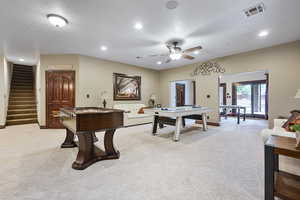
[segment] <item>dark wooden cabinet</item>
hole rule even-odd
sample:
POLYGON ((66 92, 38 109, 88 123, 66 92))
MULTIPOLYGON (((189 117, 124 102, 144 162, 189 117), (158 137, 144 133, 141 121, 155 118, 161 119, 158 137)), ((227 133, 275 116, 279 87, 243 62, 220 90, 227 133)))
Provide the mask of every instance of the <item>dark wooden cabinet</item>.
POLYGON ((295 149, 296 139, 292 138, 276 136, 271 136, 265 144, 265 200, 274 200, 276 196, 284 200, 300 200, 300 177, 296 175, 285 172, 280 170, 279 161, 279 155, 291 157, 296 159, 300 159, 300 150, 295 149))

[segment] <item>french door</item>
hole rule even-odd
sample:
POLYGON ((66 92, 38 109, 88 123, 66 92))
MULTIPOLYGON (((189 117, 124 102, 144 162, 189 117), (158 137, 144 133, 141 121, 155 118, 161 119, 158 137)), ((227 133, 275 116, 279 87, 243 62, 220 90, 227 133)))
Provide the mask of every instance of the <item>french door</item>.
POLYGON ((261 80, 259 81, 249 81, 245 82, 233 83, 232 88, 232 97, 233 97, 232 101, 233 105, 245 106, 246 108, 246 115, 252 117, 267 118, 268 114, 268 85, 266 80, 261 80))

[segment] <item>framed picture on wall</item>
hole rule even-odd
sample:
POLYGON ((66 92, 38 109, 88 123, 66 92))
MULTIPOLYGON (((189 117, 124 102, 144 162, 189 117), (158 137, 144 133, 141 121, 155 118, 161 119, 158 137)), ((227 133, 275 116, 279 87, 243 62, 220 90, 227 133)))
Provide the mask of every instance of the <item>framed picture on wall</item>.
POLYGON ((139 76, 131 76, 123 74, 115 73, 113 75, 113 79, 114 85, 113 83, 114 89, 114 99, 115 101, 126 100, 141 100, 141 77, 139 76))

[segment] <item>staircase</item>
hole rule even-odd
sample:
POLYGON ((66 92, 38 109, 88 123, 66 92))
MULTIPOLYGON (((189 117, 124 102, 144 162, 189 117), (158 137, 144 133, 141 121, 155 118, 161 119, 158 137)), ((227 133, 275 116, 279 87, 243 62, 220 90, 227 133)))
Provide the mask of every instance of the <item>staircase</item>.
POLYGON ((14 65, 11 83, 10 95, 8 109, 6 124, 7 126, 12 125, 29 124, 33 123, 37 123, 37 114, 36 109, 35 94, 33 82, 33 70, 31 66, 14 65))

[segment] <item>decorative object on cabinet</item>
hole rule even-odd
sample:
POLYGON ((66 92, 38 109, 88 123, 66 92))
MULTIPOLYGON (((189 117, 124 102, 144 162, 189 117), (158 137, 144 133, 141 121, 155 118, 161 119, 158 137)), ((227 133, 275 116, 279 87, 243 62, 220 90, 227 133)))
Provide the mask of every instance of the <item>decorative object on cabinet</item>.
POLYGON ((296 138, 296 148, 299 149, 300 149, 300 124, 296 124, 292 126, 291 127, 291 128, 294 132, 295 130, 296 138))
POLYGON ((156 94, 155 96, 155 94, 151 94, 149 101, 149 106, 151 107, 155 107, 156 94))
POLYGON ((102 91, 100 95, 101 101, 102 99, 103 108, 106 108, 107 103, 106 99, 108 98, 107 93, 108 95, 107 91, 102 91))

